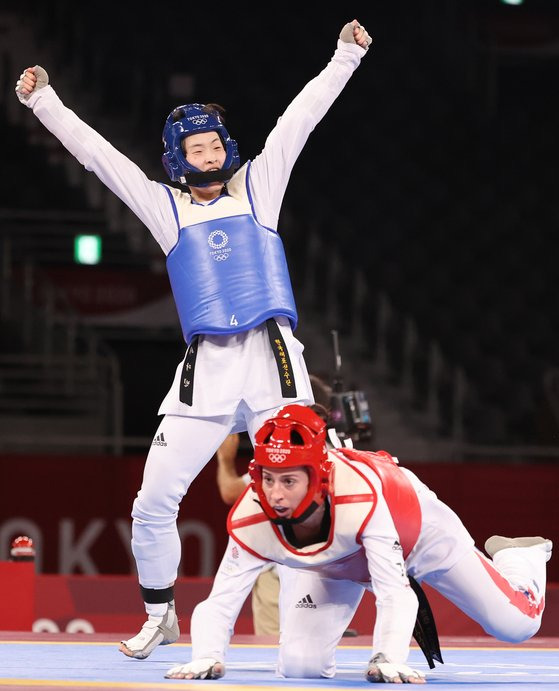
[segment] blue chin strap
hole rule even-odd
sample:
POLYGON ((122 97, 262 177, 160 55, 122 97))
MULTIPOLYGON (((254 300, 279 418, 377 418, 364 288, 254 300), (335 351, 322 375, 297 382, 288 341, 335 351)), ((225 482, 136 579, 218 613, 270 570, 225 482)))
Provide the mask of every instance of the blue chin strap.
POLYGON ((207 112, 203 104, 188 104, 176 107, 168 117, 164 126, 162 138, 164 146, 164 152, 162 158, 163 165, 171 181, 177 181, 190 186, 203 187, 217 181, 225 182, 231 178, 240 165, 240 159, 236 141, 231 138, 223 123, 219 114, 215 111, 207 112), (216 131, 221 139, 226 152, 226 156, 222 169, 215 171, 203 172, 189 163, 186 159, 181 145, 184 138, 192 134, 208 132, 216 131))

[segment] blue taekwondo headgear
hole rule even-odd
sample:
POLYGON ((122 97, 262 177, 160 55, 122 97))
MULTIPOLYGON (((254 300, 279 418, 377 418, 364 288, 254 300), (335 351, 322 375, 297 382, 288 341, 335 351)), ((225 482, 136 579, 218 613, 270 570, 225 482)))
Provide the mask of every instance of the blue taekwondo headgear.
POLYGON ((231 178, 240 165, 237 142, 231 138, 222 121, 218 112, 214 110, 208 111, 205 105, 196 103, 179 106, 172 111, 165 122, 162 139, 164 146, 164 153, 162 157, 163 166, 172 181, 178 181, 182 184, 203 187, 217 181, 225 182, 231 178), (221 170, 204 172, 194 166, 187 161, 181 145, 184 138, 191 134, 215 131, 219 134, 226 152, 226 157, 221 170))

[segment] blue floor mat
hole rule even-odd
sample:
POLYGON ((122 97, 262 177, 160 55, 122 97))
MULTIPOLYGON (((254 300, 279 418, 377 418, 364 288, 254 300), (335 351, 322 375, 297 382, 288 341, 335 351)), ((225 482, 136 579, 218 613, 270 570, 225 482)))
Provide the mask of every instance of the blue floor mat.
MULTIPOLYGON (((74 642, 7 641, 0 644, 0 688, 88 689, 161 689, 179 686, 183 689, 202 688, 207 685, 223 687, 223 691, 243 688, 252 691, 272 687, 294 689, 326 688, 332 690, 354 688, 371 688, 362 675, 371 649, 363 646, 342 646, 337 651, 338 672, 333 679, 279 679, 274 673, 277 650, 274 645, 232 645, 227 663, 227 674, 220 680, 202 681, 166 680, 163 676, 172 665, 189 661, 191 656, 190 643, 157 648, 149 658, 141 661, 122 656, 114 642, 88 642, 81 640, 74 642)), ((498 648, 443 648, 444 664, 430 670, 420 651, 412 648, 408 664, 426 673, 429 685, 440 691, 444 689, 475 689, 479 691, 509 689, 546 691, 559 690, 559 651, 555 648, 538 649, 517 646, 498 648)))

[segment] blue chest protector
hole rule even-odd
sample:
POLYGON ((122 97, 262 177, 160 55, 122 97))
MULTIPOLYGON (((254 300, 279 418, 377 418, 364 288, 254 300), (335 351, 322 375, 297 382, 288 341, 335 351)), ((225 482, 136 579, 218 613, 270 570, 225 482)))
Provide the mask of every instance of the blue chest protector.
POLYGON ((283 315, 289 318, 293 331, 297 324, 297 313, 283 245, 278 234, 259 225, 250 214, 212 220, 181 228, 177 243, 167 257, 167 269, 185 341, 189 343, 195 335, 245 332, 272 317, 283 315))

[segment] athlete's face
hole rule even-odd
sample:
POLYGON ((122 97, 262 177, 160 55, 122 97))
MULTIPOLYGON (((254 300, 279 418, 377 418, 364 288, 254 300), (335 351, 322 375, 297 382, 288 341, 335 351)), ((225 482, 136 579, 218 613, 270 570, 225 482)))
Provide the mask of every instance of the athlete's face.
POLYGON ((187 161, 200 170, 204 172, 221 169, 225 161, 226 153, 222 141, 217 132, 204 132, 190 135, 183 140, 184 153, 187 161))
POLYGON ((287 469, 276 469, 262 468, 262 486, 264 494, 269 504, 278 516, 282 518, 290 518, 305 496, 307 492, 309 483, 309 477, 303 466, 299 466, 287 469))
MULTIPOLYGON (((183 140, 182 144, 185 156, 188 162, 197 168, 201 171, 206 172, 221 169, 225 161, 226 153, 222 141, 216 131, 199 133, 190 135, 183 140)), ((201 188, 191 186, 191 191, 194 190, 193 196, 202 200, 215 197, 220 194, 223 188, 223 182, 218 181, 201 188)))

